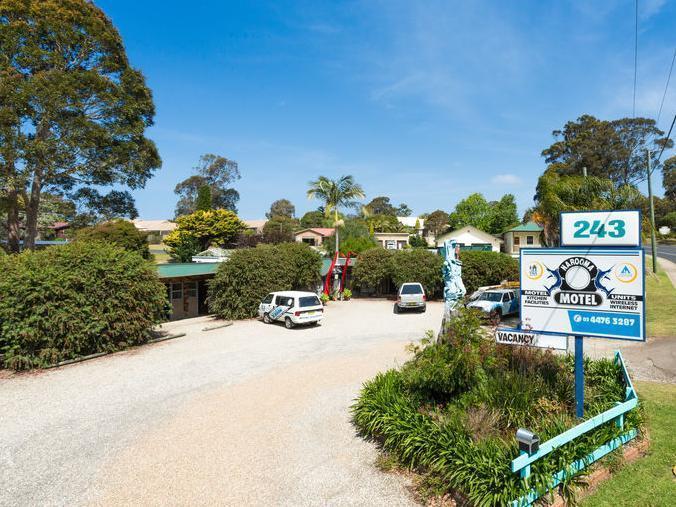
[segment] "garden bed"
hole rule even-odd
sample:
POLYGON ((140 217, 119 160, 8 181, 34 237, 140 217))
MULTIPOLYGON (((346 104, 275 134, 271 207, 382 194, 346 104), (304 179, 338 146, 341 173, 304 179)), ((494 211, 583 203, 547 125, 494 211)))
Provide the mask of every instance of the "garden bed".
MULTIPOLYGON (((527 428, 539 435, 541 443, 578 424, 574 414, 574 383, 572 358, 556 355, 543 350, 497 345, 480 330, 478 316, 466 311, 452 322, 447 336, 438 344, 431 334, 418 346, 411 347, 415 356, 400 369, 383 373, 366 383, 353 409, 354 422, 362 434, 379 442, 392 462, 423 475, 417 489, 424 497, 450 495, 471 505, 504 505, 524 495, 533 488, 544 492, 553 474, 565 468, 574 461, 583 458, 596 448, 632 428, 641 429, 641 412, 635 409, 626 414, 623 430, 610 421, 559 448, 532 464, 530 477, 526 480, 510 470, 510 462, 520 454, 514 434, 518 428, 527 428)), ((610 360, 587 360, 585 364, 585 416, 592 417, 624 401, 625 385, 621 367, 610 360)), ((565 479, 558 489, 564 498, 571 500, 587 469, 565 479)))

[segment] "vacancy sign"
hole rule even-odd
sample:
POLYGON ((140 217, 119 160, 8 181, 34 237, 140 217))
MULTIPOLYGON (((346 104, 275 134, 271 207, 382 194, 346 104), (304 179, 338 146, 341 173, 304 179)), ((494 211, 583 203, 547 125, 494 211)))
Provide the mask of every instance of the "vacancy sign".
POLYGON ((496 342, 501 344, 527 346, 542 348, 549 348, 563 350, 567 350, 567 337, 558 335, 545 335, 524 331, 519 329, 505 328, 498 328, 495 334, 496 342))
POLYGON ((624 211, 600 211, 578 212, 564 212, 560 214, 561 246, 584 246, 635 247, 641 245, 640 230, 640 212, 636 210, 628 210, 624 211))
POLYGON ((536 332, 645 341, 644 293, 644 255, 641 249, 591 248, 562 248, 558 249, 521 249, 521 328, 536 332))

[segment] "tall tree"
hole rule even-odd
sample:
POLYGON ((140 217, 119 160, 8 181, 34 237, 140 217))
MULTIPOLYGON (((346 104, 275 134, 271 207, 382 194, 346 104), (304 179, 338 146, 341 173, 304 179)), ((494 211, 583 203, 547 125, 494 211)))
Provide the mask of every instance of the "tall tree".
POLYGON ((228 159, 220 155, 206 154, 201 156, 198 165, 193 169, 196 173, 177 184, 174 191, 179 197, 175 211, 176 217, 193 213, 197 210, 197 199, 200 188, 206 185, 211 189, 211 204, 213 209, 223 209, 237 212, 236 205, 240 198, 239 194, 231 185, 241 178, 237 162, 228 159))
POLYGON ((490 203, 492 208, 492 217, 489 228, 489 232, 493 234, 501 234, 519 223, 517 207, 514 194, 506 194, 498 201, 493 201, 490 203))
POLYGON ((665 191, 664 196, 666 198, 676 202, 676 156, 674 156, 664 161, 662 168, 663 182, 663 186, 665 191))
POLYGON ((444 231, 448 227, 449 221, 449 214, 442 210, 436 210, 431 213, 425 217, 425 221, 424 225, 427 230, 431 232, 435 236, 437 236, 444 231))
POLYGON ((365 198, 365 194, 361 186, 355 182, 351 175, 345 175, 336 180, 332 180, 324 176, 320 176, 317 180, 309 182, 310 187, 307 192, 308 198, 317 198, 324 202, 325 217, 330 217, 333 213, 335 223, 339 220, 339 207, 354 208, 358 207, 357 199, 365 198))
POLYGON ((41 196, 43 192, 61 194, 78 187, 121 184, 134 188, 141 188, 161 163, 155 144, 144 136, 145 129, 152 124, 154 109, 152 97, 141 73, 130 66, 119 34, 105 14, 92 3, 85 0, 47 0, 35 1, 5 0, 0 5, 0 140, 0 186, 6 187, 8 216, 8 243, 13 252, 20 248, 19 212, 23 205, 26 217, 25 246, 33 249, 36 239, 41 196))
POLYGON ((306 212, 301 218, 300 223, 301 227, 305 228, 309 228, 324 227, 327 220, 324 212, 317 210, 306 212))
POLYGON ((270 211, 266 215, 267 219, 272 219, 274 217, 281 217, 294 218, 295 214, 295 206, 287 199, 280 199, 275 201, 271 204, 270 211))
POLYGON ((397 208, 392 205, 389 197, 383 196, 379 196, 374 198, 366 205, 366 209, 368 210, 368 214, 373 215, 391 215, 395 216, 397 212, 397 208))
POLYGON ((325 214, 328 219, 333 212, 333 222, 336 229, 335 239, 336 243, 335 250, 339 251, 339 210, 340 207, 355 208, 359 207, 357 200, 365 197, 365 193, 360 185, 356 183, 351 175, 345 175, 336 180, 332 180, 324 176, 320 176, 317 180, 309 182, 310 187, 307 192, 308 198, 316 198, 321 199, 324 203, 325 214))
POLYGON ((401 203, 396 209, 396 214, 397 216, 408 217, 412 215, 412 211, 410 207, 406 204, 405 203, 401 203))
POLYGON ((196 211, 207 211, 212 209, 212 205, 211 188, 207 185, 203 185, 198 189, 198 193, 196 201, 196 211))
POLYGON ((488 233, 493 218, 493 214, 490 203, 479 193, 473 193, 466 198, 460 201, 456 206, 454 211, 450 213, 449 222, 451 229, 455 229, 464 226, 471 225, 488 233))
POLYGON ((639 191, 633 185, 623 185, 616 187, 611 179, 592 176, 584 177, 579 175, 567 176, 558 174, 555 170, 548 169, 538 180, 535 198, 536 206, 528 212, 529 217, 544 228, 544 235, 546 244, 553 246, 558 244, 559 232, 559 214, 563 211, 574 211, 600 209, 618 209, 639 208, 643 207, 645 199, 639 191))
POLYGON ((642 182, 646 177, 646 150, 651 149, 652 167, 656 166, 658 153, 662 146, 673 147, 673 142, 664 138, 664 132, 657 128, 654 120, 645 118, 626 118, 610 121, 600 120, 590 115, 583 115, 576 120, 567 122, 562 129, 553 131, 556 141, 542 152, 549 169, 563 176, 581 175, 585 167, 589 176, 608 178, 617 186, 642 182))

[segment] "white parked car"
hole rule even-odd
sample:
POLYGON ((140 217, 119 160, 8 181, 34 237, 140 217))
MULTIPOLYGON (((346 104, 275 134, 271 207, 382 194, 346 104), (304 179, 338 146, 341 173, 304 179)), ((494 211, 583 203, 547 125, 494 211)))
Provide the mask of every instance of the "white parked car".
POLYGON ((297 325, 308 324, 317 325, 323 317, 323 306, 320 300, 316 294, 311 292, 291 291, 281 291, 268 294, 260 303, 258 313, 265 323, 270 323, 277 321, 284 322, 288 330, 297 325))
POLYGON ((400 310, 405 309, 418 310, 422 312, 426 312, 426 296, 422 284, 416 282, 414 283, 404 283, 400 286, 396 302, 394 308, 395 313, 399 313, 400 310))
POLYGON ((514 314, 519 312, 519 294, 517 290, 513 289, 487 289, 480 293, 480 295, 467 304, 467 307, 481 310, 485 315, 499 322, 502 317, 514 314))

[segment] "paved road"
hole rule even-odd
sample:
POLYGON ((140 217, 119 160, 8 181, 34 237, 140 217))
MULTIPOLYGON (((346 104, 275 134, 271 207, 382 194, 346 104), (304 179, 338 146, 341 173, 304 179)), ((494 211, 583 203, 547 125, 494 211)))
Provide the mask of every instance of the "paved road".
POLYGON ((405 359, 404 345, 439 327, 443 306, 433 303, 426 314, 393 315, 391 303, 380 301, 355 301, 330 304, 322 327, 289 330, 255 321, 236 322, 232 327, 204 332, 205 320, 171 324, 175 330, 187 332, 189 336, 59 369, 0 378, 0 505, 413 505, 403 478, 380 472, 373 465, 377 450, 356 436, 347 412, 363 381, 405 359))

